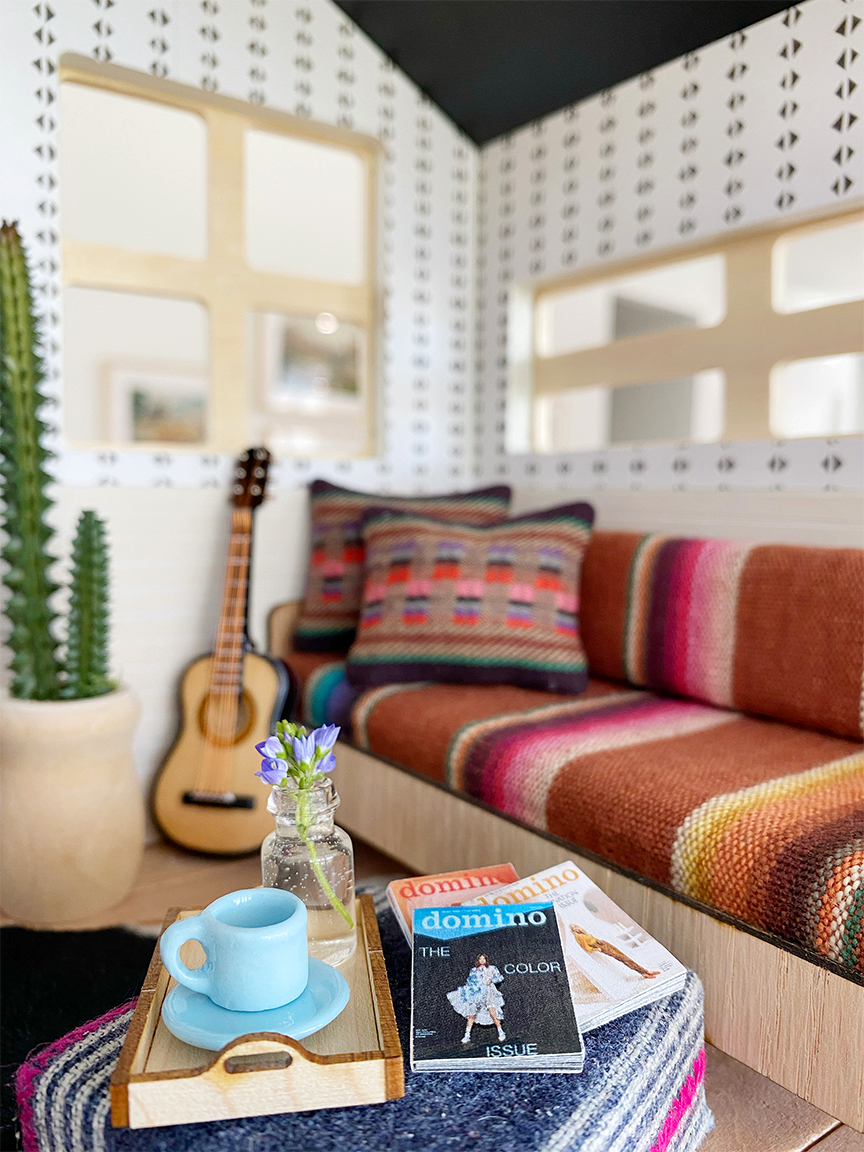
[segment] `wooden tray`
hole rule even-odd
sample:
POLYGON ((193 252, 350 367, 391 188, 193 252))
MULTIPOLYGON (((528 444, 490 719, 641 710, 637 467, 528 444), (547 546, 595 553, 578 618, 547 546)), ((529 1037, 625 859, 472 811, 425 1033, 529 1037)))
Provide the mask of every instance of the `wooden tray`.
MULTIPOLYGON (((357 949, 352 959, 339 967, 352 989, 350 1002, 338 1018, 302 1043, 273 1032, 243 1035, 216 1054, 180 1042, 167 1030, 160 1016, 164 998, 175 982, 163 967, 157 944, 110 1086, 112 1124, 137 1128, 230 1119, 314 1109, 379 1103, 405 1095, 403 1062, 372 897, 364 894, 356 899, 357 949)), ((197 910, 170 909, 162 930, 179 918, 195 914, 197 910)))

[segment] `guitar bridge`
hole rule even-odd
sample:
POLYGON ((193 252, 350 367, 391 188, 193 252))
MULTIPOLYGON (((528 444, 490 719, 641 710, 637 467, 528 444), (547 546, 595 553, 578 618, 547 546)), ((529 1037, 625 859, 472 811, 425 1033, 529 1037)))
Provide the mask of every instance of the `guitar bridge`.
POLYGON ((231 809, 253 809, 255 805, 254 797, 250 795, 238 795, 232 792, 219 792, 204 790, 191 790, 184 793, 183 798, 184 804, 231 809))

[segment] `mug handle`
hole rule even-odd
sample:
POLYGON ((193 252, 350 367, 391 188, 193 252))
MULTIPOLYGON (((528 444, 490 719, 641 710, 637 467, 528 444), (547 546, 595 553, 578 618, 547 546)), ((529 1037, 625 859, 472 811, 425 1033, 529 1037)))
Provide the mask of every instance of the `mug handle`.
POLYGON ((211 988, 209 952, 203 966, 191 970, 181 959, 179 954, 181 946, 191 939, 197 939, 207 953, 206 936, 205 925, 202 921, 202 916, 200 914, 173 922, 162 934, 160 941, 160 951, 163 964, 172 977, 179 983, 195 991, 208 995, 211 988))

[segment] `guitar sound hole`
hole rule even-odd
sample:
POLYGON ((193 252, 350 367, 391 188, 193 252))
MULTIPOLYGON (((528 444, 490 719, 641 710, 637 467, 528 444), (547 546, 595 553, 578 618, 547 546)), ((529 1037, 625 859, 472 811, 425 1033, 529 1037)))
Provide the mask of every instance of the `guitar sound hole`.
POLYGON ((194 789, 183 793, 183 803, 187 805, 196 805, 206 807, 238 809, 255 809, 255 798, 250 795, 238 795, 232 792, 216 792, 209 790, 194 789))
POLYGON ((198 715, 198 727, 209 743, 220 746, 230 746, 238 743, 246 737, 253 727, 256 717, 255 705, 251 697, 243 690, 238 701, 236 718, 233 734, 224 733, 219 726, 219 713, 216 707, 217 701, 208 693, 201 702, 198 715), (209 703, 213 700, 212 711, 209 703))

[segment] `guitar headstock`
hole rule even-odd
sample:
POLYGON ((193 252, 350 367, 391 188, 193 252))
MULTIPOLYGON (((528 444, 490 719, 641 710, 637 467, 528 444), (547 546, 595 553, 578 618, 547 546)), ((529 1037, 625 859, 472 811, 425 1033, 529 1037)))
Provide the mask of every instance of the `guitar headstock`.
POLYGON ((267 477, 270 461, 270 453, 265 447, 249 448, 239 456, 236 462, 232 490, 232 502, 235 507, 253 509, 258 507, 264 499, 267 477))

